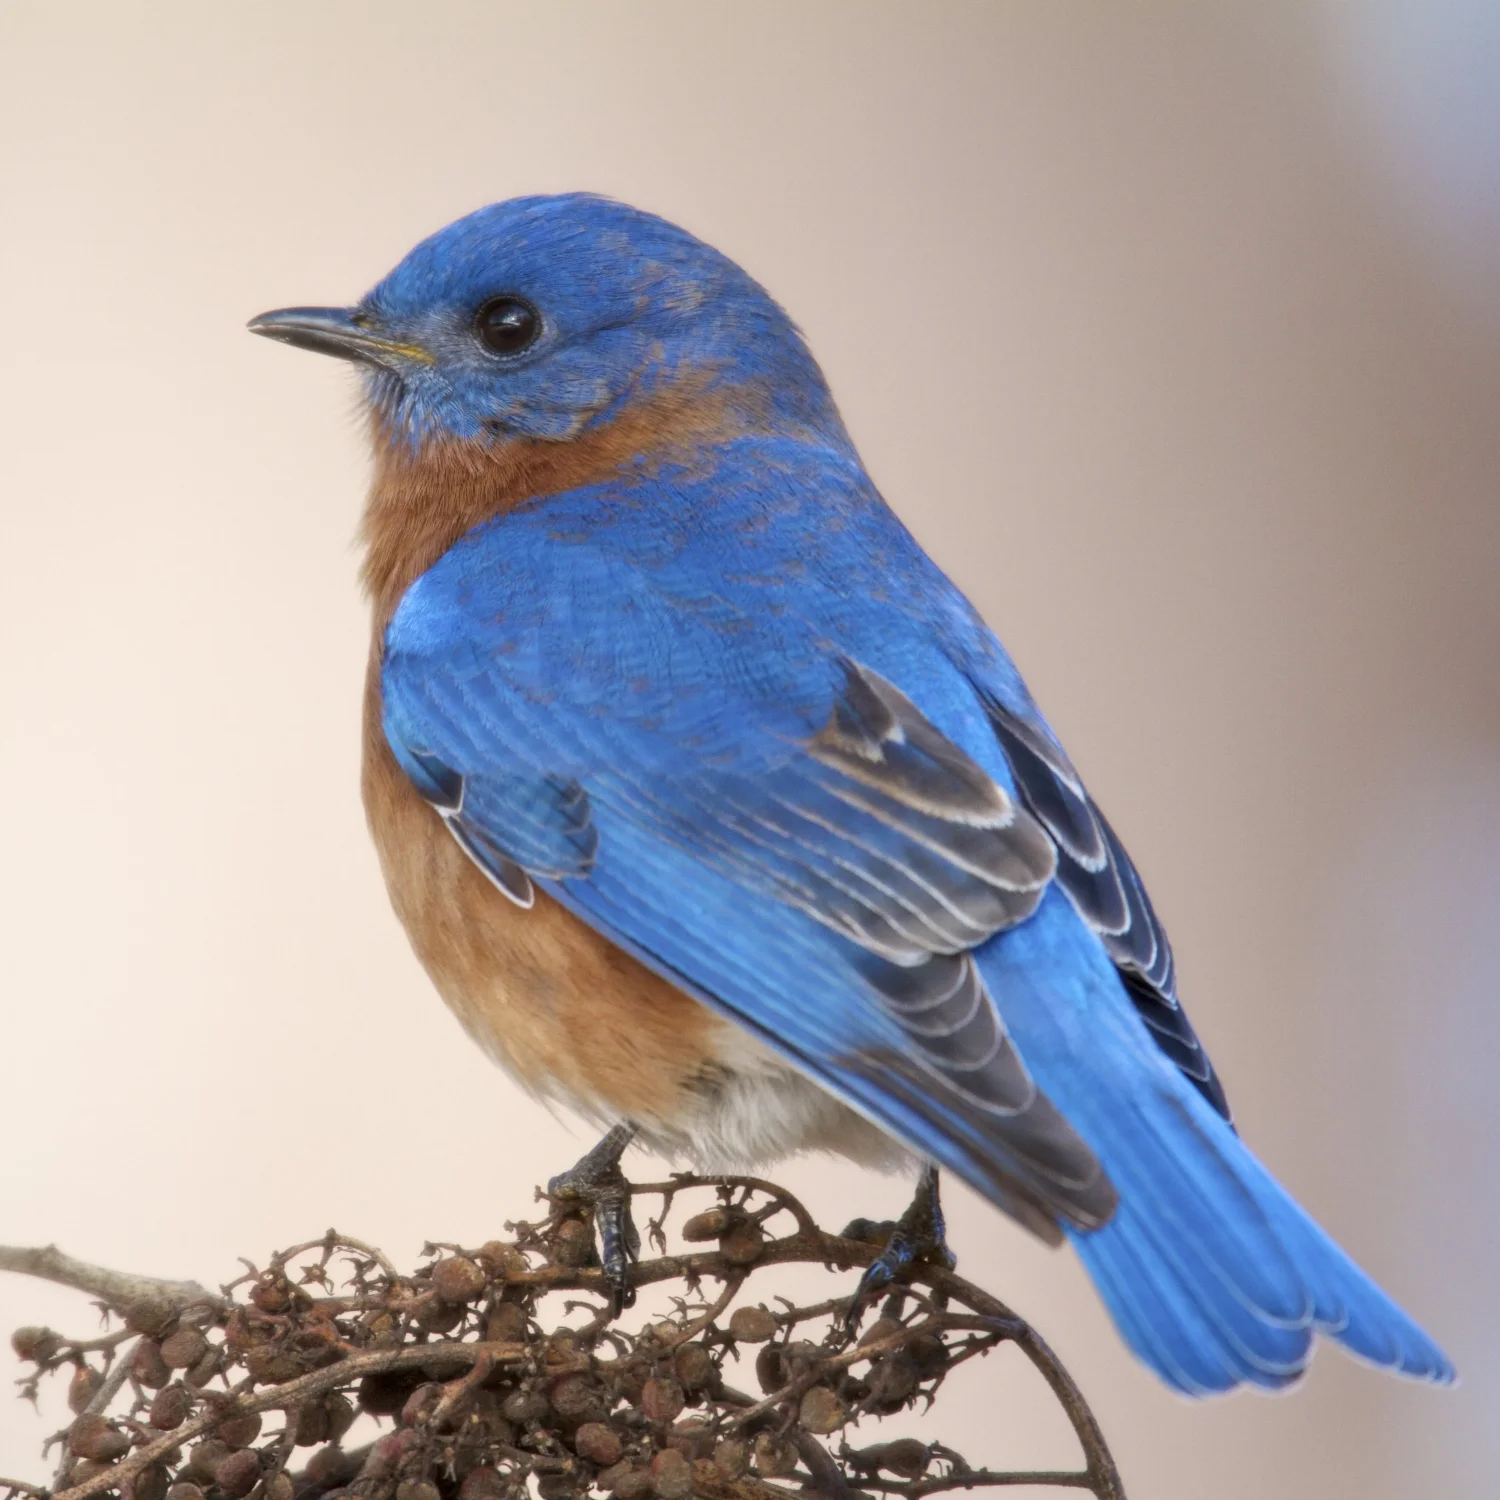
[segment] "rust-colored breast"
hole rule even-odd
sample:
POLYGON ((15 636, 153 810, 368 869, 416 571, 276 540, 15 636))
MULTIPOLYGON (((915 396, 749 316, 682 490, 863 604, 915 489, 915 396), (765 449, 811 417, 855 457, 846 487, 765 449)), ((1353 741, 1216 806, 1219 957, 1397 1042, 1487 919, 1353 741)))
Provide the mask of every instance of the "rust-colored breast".
POLYGON ((514 906, 472 863, 399 769, 380 729, 378 660, 371 659, 364 730, 363 798, 391 900, 423 965, 443 998, 472 1036, 517 1079, 538 1094, 562 1098, 595 1117, 666 1123, 691 1111, 696 1090, 714 1071, 721 1023, 695 1001, 617 948, 540 891, 530 910, 514 906))

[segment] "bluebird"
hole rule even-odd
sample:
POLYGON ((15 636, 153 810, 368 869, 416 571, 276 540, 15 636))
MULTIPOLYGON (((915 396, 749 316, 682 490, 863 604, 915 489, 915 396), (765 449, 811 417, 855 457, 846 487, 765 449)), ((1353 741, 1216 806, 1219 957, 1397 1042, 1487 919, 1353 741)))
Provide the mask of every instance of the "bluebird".
POLYGON ((596 1205, 606 1269, 626 1298, 635 1245, 619 1158, 632 1138, 708 1170, 746 1169, 809 1150, 918 1173, 917 1194, 860 1287, 866 1300, 917 1255, 944 1256, 937 1169, 946 1168, 1044 1241, 1074 1245, 1128 1346, 1171 1387, 1193 1395, 1296 1381, 1322 1332, 1373 1364, 1435 1383, 1454 1378, 1446 1356, 1289 1197, 1236 1134, 1220 1080, 1179 1001, 1171 948, 1137 871, 993 633, 886 506, 865 472, 809 348, 782 308, 737 265, 679 227, 606 198, 570 193, 484 207, 423 241, 355 307, 279 309, 252 320, 252 332, 360 365, 375 462, 363 533, 373 628, 364 717, 363 798, 394 908, 437 989, 476 1041, 522 1085, 607 1127, 603 1142, 553 1185, 596 1205))

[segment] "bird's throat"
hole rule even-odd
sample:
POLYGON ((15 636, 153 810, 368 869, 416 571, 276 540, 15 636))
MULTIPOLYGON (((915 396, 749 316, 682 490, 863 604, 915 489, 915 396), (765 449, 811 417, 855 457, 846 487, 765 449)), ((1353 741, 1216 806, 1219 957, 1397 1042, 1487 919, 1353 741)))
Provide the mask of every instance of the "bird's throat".
POLYGON ((372 602, 374 628, 379 638, 405 591, 468 531, 523 504, 627 474, 649 477, 665 462, 691 464, 719 444, 766 428, 762 405, 744 391, 703 391, 680 386, 624 408, 614 419, 564 441, 498 437, 475 441, 437 435, 414 446, 385 429, 378 414, 372 420, 375 472, 362 526, 365 554, 363 578, 372 602))

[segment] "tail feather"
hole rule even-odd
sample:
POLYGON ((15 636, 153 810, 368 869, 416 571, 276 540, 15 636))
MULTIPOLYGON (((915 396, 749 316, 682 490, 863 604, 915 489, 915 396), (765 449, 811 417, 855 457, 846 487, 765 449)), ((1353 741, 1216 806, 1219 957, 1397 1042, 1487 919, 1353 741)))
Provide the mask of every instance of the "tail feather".
POLYGON ((1453 1367, 1431 1339, 1359 1269, 1277 1184, 1236 1136, 1190 1098, 1164 1098, 1145 1129, 1138 1110, 1129 1126, 1092 1141, 1120 1192, 1120 1207, 1108 1225, 1070 1236, 1127 1342, 1166 1382, 1187 1394, 1207 1394, 1247 1383, 1274 1390, 1296 1382, 1310 1361, 1315 1330, 1325 1333, 1370 1362, 1412 1377, 1443 1383, 1453 1380, 1453 1367))
POLYGON ((1295 1382, 1307 1366, 1318 1332, 1331 1337, 1365 1360, 1410 1377, 1446 1384, 1454 1379, 1453 1367, 1432 1340, 1354 1264, 1273 1179, 1226 1122, 1155 1046, 1107 958, 1067 905, 1049 896, 1035 917, 985 946, 979 967, 1036 1082, 1094 1152, 1119 1196, 1114 1215, 1098 1229, 1065 1228, 1127 1343, 1166 1383, 1187 1394, 1202 1395, 1247 1383, 1274 1390, 1295 1382))

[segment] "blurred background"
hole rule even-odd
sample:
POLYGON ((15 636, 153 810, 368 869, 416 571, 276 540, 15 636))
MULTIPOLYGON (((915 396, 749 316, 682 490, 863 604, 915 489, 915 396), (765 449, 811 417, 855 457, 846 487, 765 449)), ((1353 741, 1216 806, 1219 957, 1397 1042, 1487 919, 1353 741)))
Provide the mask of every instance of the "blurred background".
MULTIPOLYGON (((1359 4, 785 3, 67 4, 0 5, 0 781, 0 988, 4 1009, 0 1238, 207 1283, 333 1223, 410 1262, 425 1237, 483 1241, 587 1141, 496 1075, 439 1004, 388 909, 357 801, 357 713, 367 636, 353 542, 367 466, 348 373, 245 336, 244 319, 274 305, 352 301, 421 236, 487 200, 587 187, 663 212, 744 262, 802 322, 885 495, 1000 630, 1148 879, 1177 946, 1185 999, 1228 1083, 1245 1136, 1326 1226, 1449 1347, 1465 1379, 1452 1393, 1402 1385, 1326 1349, 1298 1393, 1188 1405, 1156 1386, 1118 1344, 1081 1272, 955 1189, 951 1233, 965 1269, 1037 1322, 1090 1395, 1137 1497, 1491 1496, 1500 1406, 1500 1007, 1500 9, 1487 0, 1359 0, 1359 4)), ((1067 1435, 1034 1385, 997 1359, 950 1404, 945 1431, 977 1460, 1068 1463, 1067 1435)), ((812 1160, 784 1172, 830 1222, 897 1210, 902 1185, 812 1160)), ((94 1317, 77 1293, 0 1278, 0 1328, 46 1320, 80 1333, 94 1317)), ((41 1478, 37 1448, 57 1416, 0 1399, 0 1471, 41 1478)))

